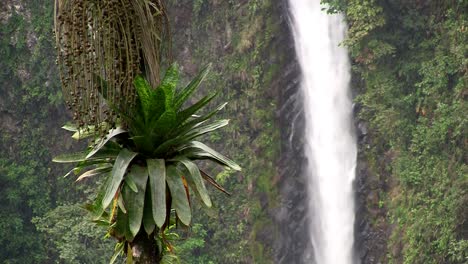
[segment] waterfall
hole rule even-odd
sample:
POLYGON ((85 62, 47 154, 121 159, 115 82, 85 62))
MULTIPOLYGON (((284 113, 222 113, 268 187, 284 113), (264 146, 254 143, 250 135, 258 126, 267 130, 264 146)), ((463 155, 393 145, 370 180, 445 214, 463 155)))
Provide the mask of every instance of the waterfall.
POLYGON ((297 55, 302 71, 301 96, 304 105, 305 123, 305 155, 308 161, 306 171, 308 180, 309 218, 309 229, 313 252, 308 253, 313 256, 317 264, 346 264, 355 263, 353 254, 354 204, 353 183, 355 173, 357 150, 352 117, 352 103, 349 90, 350 76, 350 67, 347 50, 339 45, 343 40, 346 32, 346 25, 343 16, 339 14, 331 15, 326 13, 318 0, 289 0, 297 55))

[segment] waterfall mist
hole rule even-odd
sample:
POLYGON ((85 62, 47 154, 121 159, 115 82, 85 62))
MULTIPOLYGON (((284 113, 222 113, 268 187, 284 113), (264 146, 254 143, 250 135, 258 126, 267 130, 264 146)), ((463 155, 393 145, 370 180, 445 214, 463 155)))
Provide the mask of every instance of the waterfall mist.
POLYGON ((308 179, 308 200, 309 224, 308 228, 313 250, 307 253, 313 256, 317 264, 348 264, 355 263, 353 254, 354 226, 354 202, 353 183, 355 176, 357 149, 352 118, 352 103, 349 90, 350 76, 350 67, 347 50, 339 45, 343 40, 346 32, 346 26, 343 15, 329 15, 323 10, 319 0, 290 0, 290 9, 292 20, 292 26, 296 47, 296 51, 302 73, 301 87, 300 91, 304 106, 305 124, 305 144, 304 149, 307 162, 305 171, 308 179))

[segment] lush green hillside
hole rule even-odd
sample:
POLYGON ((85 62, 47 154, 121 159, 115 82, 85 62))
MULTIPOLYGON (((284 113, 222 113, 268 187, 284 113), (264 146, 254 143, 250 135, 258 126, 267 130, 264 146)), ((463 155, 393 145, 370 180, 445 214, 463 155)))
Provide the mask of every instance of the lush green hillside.
POLYGON ((174 45, 176 60, 180 62, 188 76, 192 76, 203 64, 212 62, 214 69, 204 89, 220 91, 219 101, 230 101, 222 115, 231 119, 231 124, 220 133, 208 139, 219 149, 238 162, 243 168, 241 173, 231 174, 212 169, 211 173, 233 194, 229 197, 221 193, 212 192, 214 196, 215 209, 208 212, 197 211, 194 222, 202 224, 187 233, 188 239, 180 245, 184 263, 272 263, 271 245, 274 240, 274 228, 268 210, 274 206, 277 196, 275 192, 274 183, 278 178, 275 165, 278 158, 279 144, 279 129, 276 123, 277 93, 280 88, 277 81, 282 77, 281 68, 286 60, 281 42, 287 37, 282 34, 286 28, 285 20, 279 19, 281 14, 280 6, 274 1, 167 1, 174 32, 174 45))
POLYGON ((370 167, 373 176, 381 186, 377 196, 368 196, 369 220, 375 229, 386 229, 389 235, 386 253, 381 256, 385 263, 463 263, 468 261, 468 227, 466 221, 468 216, 467 203, 468 172, 466 162, 467 138, 467 108, 465 103, 467 95, 467 50, 468 3, 464 1, 338 1, 329 1, 333 7, 346 13, 350 27, 347 44, 353 59, 354 85, 358 93, 356 100, 359 106, 359 119, 368 125, 368 139, 361 147, 361 155, 370 167), (378 214, 383 210, 387 215, 378 214))

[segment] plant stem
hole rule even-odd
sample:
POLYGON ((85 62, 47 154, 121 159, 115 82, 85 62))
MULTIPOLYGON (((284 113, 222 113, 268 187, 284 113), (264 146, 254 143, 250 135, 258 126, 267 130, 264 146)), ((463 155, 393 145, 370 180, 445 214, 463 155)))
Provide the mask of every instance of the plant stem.
POLYGON ((161 262, 162 255, 154 239, 150 236, 144 233, 139 233, 131 244, 134 264, 157 264, 161 262))

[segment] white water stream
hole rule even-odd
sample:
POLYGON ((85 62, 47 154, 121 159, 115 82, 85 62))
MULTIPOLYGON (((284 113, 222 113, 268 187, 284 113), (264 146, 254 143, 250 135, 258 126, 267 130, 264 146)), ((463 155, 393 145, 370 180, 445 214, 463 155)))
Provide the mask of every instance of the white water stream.
POLYGON ((323 11, 319 0, 289 0, 297 54, 302 71, 301 95, 303 99, 306 125, 305 130, 305 154, 308 160, 307 168, 309 207, 309 226, 314 258, 317 264, 348 264, 355 263, 353 254, 354 207, 353 181, 355 177, 355 173, 357 150, 352 117, 352 105, 349 88, 350 76, 350 67, 347 50, 339 45, 345 37, 346 27, 343 15, 330 15, 323 11))

